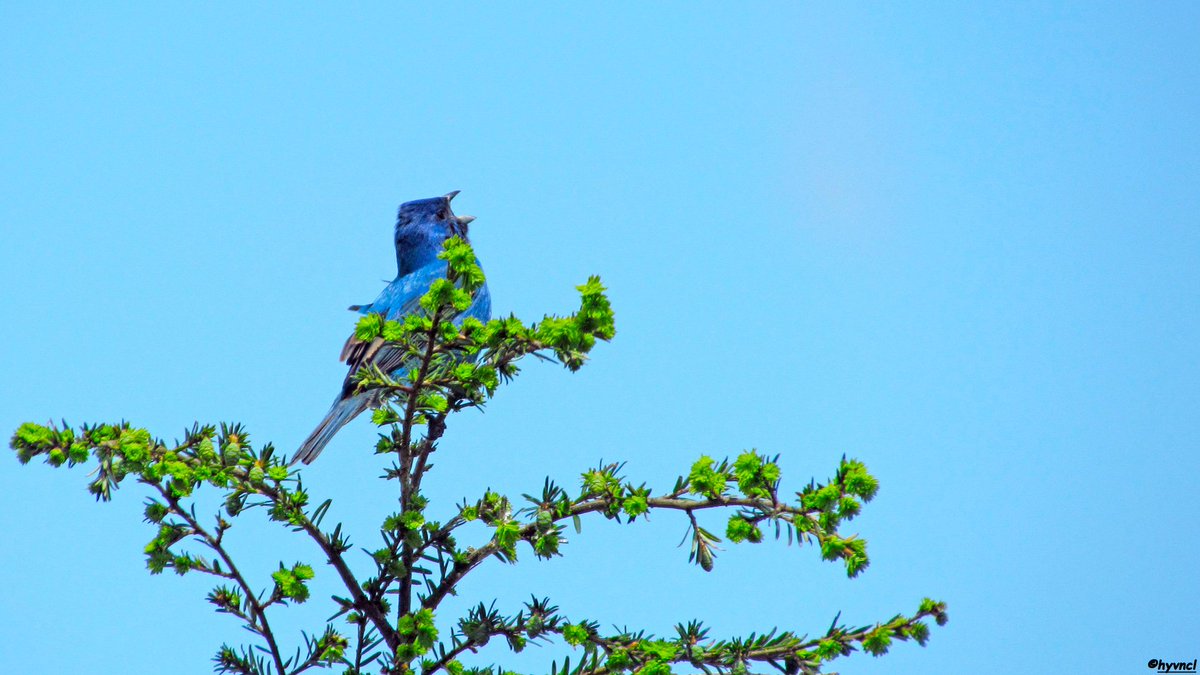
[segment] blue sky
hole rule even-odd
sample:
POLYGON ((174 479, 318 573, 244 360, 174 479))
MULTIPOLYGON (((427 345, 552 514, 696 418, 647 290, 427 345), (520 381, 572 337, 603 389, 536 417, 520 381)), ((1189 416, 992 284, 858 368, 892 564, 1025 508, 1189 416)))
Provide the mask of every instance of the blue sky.
MULTIPOLYGON (((389 235, 396 204, 461 188, 455 208, 479 217, 471 230, 499 311, 530 319, 574 307, 574 286, 597 272, 611 289, 619 334, 577 375, 535 363, 486 410, 454 421, 426 487, 441 509, 490 487, 515 494, 538 488, 546 474, 566 483, 599 460, 627 460, 627 475, 665 489, 699 454, 781 453, 786 488, 829 476, 843 453, 862 459, 883 482, 880 494, 851 529, 869 540, 873 566, 853 582, 809 551, 775 543, 727 548, 710 575, 686 564, 685 521, 665 516, 634 527, 595 522, 554 561, 490 566, 467 581, 458 610, 479 599, 514 608, 531 593, 551 596, 569 615, 666 632, 678 621, 704 617, 720 636, 779 626, 818 633, 839 610, 851 624, 887 618, 929 595, 949 602, 951 621, 924 649, 902 643, 882 661, 861 654, 836 665, 840 673, 1144 672, 1147 659, 1190 660, 1200 654, 1197 497, 1200 372, 1200 134, 1200 10, 1192 3, 1086 3, 976 7, 961 3, 833 7, 790 3, 609 5, 440 4, 438 9, 270 4, 195 6, 11 3, 0 6, 0 223, 0 324, 4 332, 0 425, 7 434, 24 420, 131 421, 169 439, 196 420, 246 422, 257 441, 292 449, 320 418, 344 374, 336 356, 354 318, 343 307, 370 300, 395 270, 389 235)), ((207 672, 214 648, 245 634, 203 603, 204 579, 146 576, 141 550, 149 536, 136 487, 99 507, 84 493, 85 474, 19 464, 0 460, 0 577, 7 588, 0 617, 11 672, 207 672)), ((365 545, 394 496, 378 475, 370 423, 349 426, 305 476, 365 545)), ((252 570, 316 556, 286 533, 254 521, 235 530, 252 570)), ((562 650, 543 648, 503 662, 538 673, 562 650)), ((287 630, 319 626, 328 609, 315 601, 301 611, 287 630)), ((319 568, 317 598, 334 591, 329 572, 319 568)))

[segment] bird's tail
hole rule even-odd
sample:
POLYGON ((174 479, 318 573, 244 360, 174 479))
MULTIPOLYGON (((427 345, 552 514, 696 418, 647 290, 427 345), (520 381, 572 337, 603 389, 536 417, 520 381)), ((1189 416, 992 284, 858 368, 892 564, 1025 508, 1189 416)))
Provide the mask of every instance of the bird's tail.
POLYGON ((308 465, 313 462, 340 429, 370 406, 370 397, 362 395, 344 399, 338 398, 323 419, 295 453, 290 463, 294 466, 298 461, 308 465))

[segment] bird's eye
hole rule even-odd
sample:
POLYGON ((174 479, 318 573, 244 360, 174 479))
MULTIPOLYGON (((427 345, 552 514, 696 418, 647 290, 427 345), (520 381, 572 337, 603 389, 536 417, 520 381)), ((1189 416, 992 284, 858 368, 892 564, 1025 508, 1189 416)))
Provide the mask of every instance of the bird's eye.
POLYGON ((439 210, 436 215, 436 219, 442 220, 446 219, 447 215, 446 211, 444 210, 439 210))

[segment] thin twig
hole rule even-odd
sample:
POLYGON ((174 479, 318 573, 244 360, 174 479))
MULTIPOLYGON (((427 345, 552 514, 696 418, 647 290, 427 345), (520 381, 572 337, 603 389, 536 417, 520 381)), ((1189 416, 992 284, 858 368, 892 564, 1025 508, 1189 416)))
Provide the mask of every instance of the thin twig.
POLYGON ((283 660, 266 616, 265 610, 254 591, 242 575, 220 542, 199 524, 186 509, 182 508, 177 498, 159 484, 152 483, 169 504, 173 512, 185 520, 191 529, 203 538, 206 544, 223 559, 229 569, 229 573, 242 589, 253 610, 252 618, 255 619, 251 626, 266 640, 279 675, 287 675, 283 660))
MULTIPOLYGON (((764 499, 733 497, 723 497, 699 500, 668 497, 647 499, 647 507, 671 510, 693 511, 734 506, 757 509, 764 512, 778 513, 790 520, 800 516, 812 519, 810 515, 802 509, 764 499)), ((452 591, 459 581, 484 560, 498 551, 499 547, 494 540, 468 554, 465 562, 456 563, 449 574, 442 579, 422 603, 423 608, 434 609, 452 591)), ((612 501, 607 497, 598 497, 573 504, 565 515, 552 517, 552 522, 559 522, 572 517, 606 509, 612 501)), ((518 539, 526 539, 537 533, 537 523, 529 523, 522 527, 518 539)))

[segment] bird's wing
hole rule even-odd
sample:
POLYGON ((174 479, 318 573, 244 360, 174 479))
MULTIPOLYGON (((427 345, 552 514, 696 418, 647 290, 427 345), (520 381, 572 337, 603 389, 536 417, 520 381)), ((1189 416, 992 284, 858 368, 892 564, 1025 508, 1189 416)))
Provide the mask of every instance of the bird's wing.
MULTIPOLYGON (((364 314, 373 313, 383 314, 387 320, 399 319, 418 310, 420 298, 426 293, 433 282, 445 276, 445 263, 439 260, 393 281, 383 290, 375 301, 365 306, 358 307, 354 310, 364 314)), ((404 367, 405 363, 403 352, 387 345, 380 336, 369 342, 364 342, 351 333, 343 347, 340 359, 350 367, 343 383, 343 396, 349 396, 355 387, 354 376, 365 364, 373 364, 386 373, 391 373, 404 367)))
MULTIPOLYGON (((354 376, 363 367, 368 364, 375 364, 382 372, 389 373, 401 369, 404 365, 403 351, 386 344, 382 337, 377 337, 368 342, 358 339, 355 333, 351 333, 344 345, 339 359, 350 366, 343 384, 343 395, 349 395, 355 387, 354 376)), ((402 312, 394 316, 388 318, 397 318, 408 312, 402 312)), ((407 310, 412 311, 416 309, 417 303, 413 302, 413 307, 407 310)))
POLYGON ((360 341, 352 334, 343 348, 341 360, 350 366, 343 384, 343 396, 351 395, 356 385, 354 378, 355 374, 364 366, 372 363, 385 373, 392 373, 403 368, 405 364, 404 352, 394 347, 388 346, 380 336, 369 342, 360 341))

